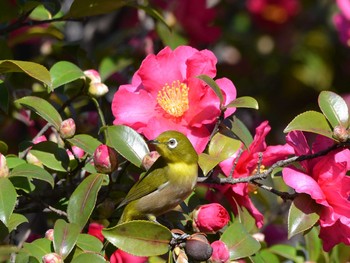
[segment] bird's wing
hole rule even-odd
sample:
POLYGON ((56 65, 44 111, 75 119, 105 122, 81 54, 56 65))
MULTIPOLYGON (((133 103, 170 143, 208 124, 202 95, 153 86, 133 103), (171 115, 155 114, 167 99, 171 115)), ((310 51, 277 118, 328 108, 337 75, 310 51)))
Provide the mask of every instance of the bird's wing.
POLYGON ((141 179, 140 178, 130 190, 127 195, 119 205, 118 208, 123 206, 127 204, 132 201, 136 200, 153 192, 160 188, 164 184, 168 181, 167 177, 162 174, 166 165, 165 161, 160 157, 141 179))

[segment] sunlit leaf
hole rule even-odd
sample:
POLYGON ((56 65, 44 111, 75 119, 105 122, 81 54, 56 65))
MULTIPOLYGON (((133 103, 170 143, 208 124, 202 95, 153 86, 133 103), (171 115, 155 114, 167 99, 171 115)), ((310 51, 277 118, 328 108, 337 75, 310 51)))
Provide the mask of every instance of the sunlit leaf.
POLYGON ((17 157, 18 156, 7 156, 6 158, 7 164, 9 168, 10 169, 11 169, 17 166, 22 164, 26 164, 26 161, 22 159, 17 157))
POLYGON ((78 247, 82 249, 83 251, 87 251, 98 253, 100 253, 103 247, 103 245, 101 241, 97 238, 96 237, 89 234, 80 234, 78 237, 77 243, 76 243, 78 247))
POLYGON ((2 177, 4 178, 0 178, 0 220, 7 226, 8 226, 10 218, 12 214, 15 207, 17 196, 16 190, 15 189, 13 185, 9 179, 2 177))
POLYGON ((117 247, 129 253, 139 256, 152 256, 166 254, 169 250, 169 243, 172 237, 171 232, 165 227, 159 224, 154 223, 149 221, 142 221, 136 220, 121 224, 114 227, 102 230, 103 234, 108 241, 117 247))
POLYGON ((62 121, 62 119, 60 115, 57 111, 50 103, 43 99, 38 97, 31 96, 27 96, 22 98, 15 101, 17 103, 19 103, 29 108, 34 111, 40 116, 55 127, 57 131, 58 130, 62 121))
POLYGON ((304 236, 305 242, 305 247, 307 251, 309 256, 309 260, 312 262, 318 262, 322 249, 322 245, 321 240, 318 236, 319 234, 319 232, 316 227, 312 227, 304 236))
POLYGON ((72 260, 71 263, 85 263, 90 262, 97 263, 101 263, 108 262, 102 256, 97 254, 91 253, 83 253, 79 255, 72 260))
POLYGON ((279 244, 275 245, 271 246, 273 247, 268 248, 269 251, 275 254, 291 260, 296 263, 303 263, 304 261, 303 257, 298 255, 298 251, 297 248, 289 245, 282 244, 279 244))
POLYGON ((253 142, 253 138, 247 127, 246 127, 244 123, 235 116, 233 116, 233 121, 231 122, 232 128, 231 126, 231 130, 223 130, 222 132, 226 135, 233 138, 238 139, 243 143, 246 148, 248 148, 251 143, 253 142), (229 133, 233 133, 233 136, 229 133))
POLYGON ((224 99, 223 100, 223 95, 221 90, 217 83, 210 77, 206 75, 200 75, 196 77, 202 80, 208 85, 209 85, 218 97, 220 101, 220 105, 223 105, 224 99))
POLYGON ((79 134, 77 135, 76 135, 72 138, 68 139, 68 140, 71 144, 76 146, 82 149, 91 155, 93 155, 96 149, 101 143, 100 141, 90 135, 86 134, 79 134))
POLYGON ((60 255, 65 259, 74 247, 80 233, 80 229, 79 226, 73 223, 68 223, 61 219, 58 219, 55 224, 54 227, 54 238, 53 243, 55 252, 60 255))
POLYGON ((83 72, 79 67, 72 63, 67 61, 59 61, 51 67, 50 72, 52 80, 52 88, 54 89, 58 87, 78 79, 85 76, 83 72))
POLYGON ((326 119, 323 114, 320 113, 315 111, 309 111, 302 113, 295 117, 288 125, 283 132, 287 133, 296 130, 305 131, 319 134, 327 137, 332 138, 332 131, 326 119))
POLYGON ((38 166, 31 164, 24 163, 15 167, 10 173, 10 177, 25 177, 29 179, 36 179, 48 182, 51 186, 52 187, 54 187, 54 181, 53 176, 44 169, 38 166))
POLYGON ((42 262, 42 257, 47 254, 54 252, 51 250, 51 246, 52 242, 46 238, 39 238, 41 239, 37 239, 30 243, 24 243, 24 245, 23 246, 25 251, 38 260, 38 262, 42 262))
POLYGON ((240 108, 246 108, 259 109, 258 102, 253 97, 245 96, 243 97, 241 97, 237 98, 233 101, 229 103, 226 107, 227 108, 233 107, 240 108))
POLYGON ((107 134, 107 144, 112 147, 118 152, 126 159, 128 160, 136 166, 141 168, 142 160, 149 151, 148 147, 141 135, 131 128, 127 126, 119 125, 115 126, 109 126, 106 128, 107 134))
POLYGON ((8 225, 9 232, 10 232, 16 229, 20 224, 28 222, 28 220, 25 216, 21 214, 13 213, 10 217, 8 225))

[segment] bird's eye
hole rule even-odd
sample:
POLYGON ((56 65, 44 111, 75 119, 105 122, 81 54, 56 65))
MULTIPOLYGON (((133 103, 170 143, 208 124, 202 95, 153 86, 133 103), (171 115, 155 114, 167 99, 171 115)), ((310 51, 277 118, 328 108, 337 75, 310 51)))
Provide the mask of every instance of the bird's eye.
POLYGON ((168 140, 168 147, 172 149, 176 148, 176 147, 178 143, 178 141, 176 139, 172 138, 168 140))

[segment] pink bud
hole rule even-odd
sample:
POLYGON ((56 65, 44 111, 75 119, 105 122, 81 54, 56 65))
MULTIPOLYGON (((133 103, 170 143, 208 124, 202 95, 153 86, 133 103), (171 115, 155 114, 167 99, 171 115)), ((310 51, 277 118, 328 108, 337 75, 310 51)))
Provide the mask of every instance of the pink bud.
POLYGON ((38 165, 36 166, 43 167, 43 165, 41 161, 29 151, 27 155, 26 154, 26 159, 29 164, 38 165))
POLYGON ((0 175, 1 179, 3 177, 8 177, 9 175, 9 169, 7 165, 7 161, 5 156, 0 153, 0 175))
POLYGON ((45 234, 45 238, 46 238, 51 241, 53 241, 54 237, 54 230, 52 229, 48 229, 45 234))
POLYGON ((213 248, 213 252, 211 257, 210 262, 217 263, 228 263, 229 261, 230 256, 229 251, 225 243, 220 240, 219 240, 212 242, 211 247, 213 248))
POLYGON ((102 234, 102 229, 105 227, 101 224, 97 223, 90 223, 88 227, 88 231, 87 233, 91 235, 96 237, 97 238, 102 242, 104 241, 104 236, 102 234))
POLYGON ((72 148, 73 153, 70 150, 67 150, 67 154, 68 154, 70 160, 76 159, 75 158, 74 155, 75 155, 77 158, 81 158, 83 157, 85 153, 84 150, 76 146, 72 146, 72 148), (73 154, 74 152, 74 154, 73 156, 73 154))
POLYGON ((106 146, 108 145, 100 144, 102 145, 98 146, 94 153, 93 159, 94 161, 94 165, 97 171, 103 173, 110 173, 114 171, 117 167, 118 163, 117 157, 117 153, 113 148, 106 146))
POLYGON ((145 155, 142 161, 142 166, 147 170, 149 169, 158 158, 161 155, 156 151, 151 151, 151 152, 145 155))
POLYGON ((42 261, 44 263, 62 263, 64 262, 61 256, 55 253, 50 253, 43 256, 42 261))
POLYGON ((111 255, 110 259, 110 263, 143 263, 147 262, 148 257, 143 257, 135 256, 119 249, 118 249, 111 255))
POLYGON ((193 227, 196 231, 200 232, 209 233, 215 233, 224 227, 230 221, 230 217, 226 209, 221 205, 217 203, 212 203, 200 206, 193 212, 193 227))
POLYGON ((73 137, 75 133, 76 129, 75 121, 71 118, 70 118, 63 121, 62 122, 60 126, 59 132, 62 138, 66 139, 69 138, 73 137))
POLYGON ((47 140, 46 136, 42 135, 43 136, 40 136, 34 139, 33 142, 35 144, 37 144, 41 142, 47 141, 47 140))
POLYGON ((96 98, 102 97, 103 96, 108 93, 109 89, 108 88, 105 84, 101 83, 91 83, 88 89, 88 93, 92 96, 96 98))
POLYGON ((345 127, 341 125, 338 125, 334 127, 333 133, 333 137, 341 142, 344 142, 348 140, 349 139, 349 135, 348 131, 345 127))
POLYGON ((85 76, 90 79, 91 82, 89 83, 99 83, 101 82, 101 78, 99 72, 93 69, 89 69, 89 70, 84 71, 85 76))

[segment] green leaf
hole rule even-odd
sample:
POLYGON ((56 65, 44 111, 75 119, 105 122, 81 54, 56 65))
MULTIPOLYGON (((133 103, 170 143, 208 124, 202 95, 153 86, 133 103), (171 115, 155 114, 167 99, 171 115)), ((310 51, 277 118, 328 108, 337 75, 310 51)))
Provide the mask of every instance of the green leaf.
MULTIPOLYGON (((19 248, 15 246, 13 246, 2 244, 0 247, 0 258, 1 262, 14 262, 12 261, 6 261, 9 260, 11 258, 11 254, 14 253, 18 252, 19 248)), ((17 263, 17 261, 15 262, 17 263)))
POLYGON ((67 61, 59 61, 51 67, 50 72, 52 80, 52 88, 55 89, 58 87, 76 80, 85 76, 83 72, 79 67, 72 63, 67 61))
POLYGON ((34 111, 40 116, 55 127, 56 130, 59 130, 62 121, 61 117, 57 111, 50 103, 43 99, 38 97, 31 96, 27 96, 22 98, 15 101, 17 103, 19 103, 29 108, 34 111))
POLYGON ((22 164, 26 164, 26 161, 22 159, 17 157, 18 156, 8 156, 6 157, 7 165, 8 166, 10 170, 11 169, 17 166, 22 164))
POLYGON ((261 247, 260 243, 249 234, 237 218, 224 232, 221 237, 220 240, 224 242, 227 246, 229 250, 230 254, 230 260, 233 260, 250 256, 257 252, 261 247))
POLYGON ((109 13, 110 13, 124 6, 130 2, 133 2, 130 0, 120 0, 116 1, 106 0, 75 0, 72 4, 68 13, 63 17, 68 18, 80 18, 84 17, 93 16, 109 13))
POLYGON ((338 125, 341 125, 347 128, 349 125, 349 111, 346 103, 342 97, 335 93, 330 91, 322 91, 319 95, 318 99, 318 103, 320 108, 330 123, 333 128, 338 125))
POLYGON ((141 168, 142 160, 149 151, 148 147, 141 135, 131 128, 127 126, 119 125, 115 126, 109 126, 106 128, 107 134, 107 144, 112 147, 118 152, 126 159, 128 160, 136 166, 141 168))
POLYGON ((133 60, 129 58, 118 58, 117 60, 112 58, 111 56, 104 57, 100 64, 98 72, 100 73, 100 75, 102 82, 104 81, 114 73, 122 70, 128 66, 132 64, 133 60))
POLYGON ((177 47, 181 45, 186 45, 188 44, 188 40, 179 33, 178 31, 169 29, 169 26, 162 22, 157 22, 156 25, 156 30, 158 35, 162 41, 165 46, 169 46, 171 49, 175 49, 177 47))
POLYGON ((302 113, 295 117, 288 125, 283 132, 287 133, 296 130, 305 131, 314 133, 322 135, 327 137, 332 138, 332 131, 326 119, 323 114, 320 113, 315 111, 309 111, 302 113))
POLYGON ((9 221, 15 207, 17 196, 16 190, 11 182, 8 178, 0 178, 0 220, 8 227, 10 222, 9 221))
POLYGON ((299 194, 293 201, 290 207, 288 218, 288 238, 290 238, 297 234, 309 229, 319 220, 319 214, 318 214, 320 207, 316 203, 309 195, 303 194, 299 194))
POLYGON ((105 174, 101 174, 95 173, 97 174, 92 174, 87 177, 80 183, 71 196, 69 200, 67 210, 68 218, 69 222, 77 224, 81 230, 85 226, 93 210, 96 203, 97 195, 104 181, 109 176, 105 174))
POLYGON ((28 220, 25 216, 21 214, 13 213, 10 217, 8 225, 9 232, 10 232, 16 229, 18 225, 28 222, 28 220))
POLYGON ((115 246, 129 253, 139 256, 153 256, 165 254, 169 251, 169 243, 172 237, 171 232, 165 227, 159 224, 154 223, 149 221, 136 220, 121 224, 114 227, 101 230, 106 239, 115 246))
POLYGON ((308 258, 310 262, 318 262, 318 260, 321 254, 322 248, 321 241, 319 237, 317 236, 319 235, 318 231, 316 227, 312 227, 304 236, 305 240, 305 246, 306 250, 308 253, 309 258, 308 258))
POLYGON ((54 181, 53 176, 44 169, 36 165, 30 164, 25 163, 17 166, 10 172, 10 177, 25 177, 29 179, 36 179, 48 182, 51 186, 53 189, 54 185, 54 181))
POLYGON ((79 255, 72 260, 71 263, 85 263, 90 262, 97 263, 101 263, 108 262, 102 256, 97 254, 91 253, 83 253, 79 255))
POLYGON ((103 245, 101 241, 97 238, 96 237, 89 234, 81 234, 78 236, 77 245, 77 246, 83 250, 83 251, 87 251, 99 253, 102 251, 103 247, 103 245))
POLYGON ((257 252, 254 256, 250 257, 253 263, 280 263, 280 261, 276 255, 266 249, 262 249, 261 251, 257 252))
POLYGON ((52 242, 46 238, 40 238, 42 239, 37 239, 30 243, 24 243, 23 248, 24 246, 24 251, 25 251, 30 255, 34 257, 39 261, 37 262, 42 262, 42 257, 45 255, 49 253, 52 253, 51 246, 52 242))
POLYGON ((224 101, 223 95, 221 90, 217 83, 210 77, 206 75, 200 75, 196 77, 202 80, 212 88, 212 89, 218 97, 220 101, 220 109, 222 105, 223 105, 224 101))
POLYGON ((51 141, 45 141, 37 144, 34 144, 31 149, 30 152, 32 154, 41 161, 44 165, 53 170, 58 171, 66 172, 69 164, 69 158, 67 153, 65 149, 61 148, 55 143, 51 141))
POLYGON ((199 156, 199 165, 202 170, 204 175, 207 175, 209 171, 213 169, 216 165, 234 155, 234 154, 241 146, 241 142, 235 139, 225 136, 220 133, 216 133, 213 137, 209 144, 208 149, 208 154, 202 152, 199 156))
POLYGON ((277 244, 279 245, 275 245, 267 249, 271 252, 288 259, 293 260, 293 262, 298 263, 303 263, 304 261, 303 257, 299 256, 298 257, 298 252, 297 248, 290 246, 291 245, 277 244))
POLYGON ((68 223, 61 219, 59 219, 55 222, 54 229, 54 238, 53 243, 55 252, 63 257, 63 259, 67 257, 70 252, 71 252, 75 245, 81 230, 78 225, 77 225, 73 223, 68 223))
POLYGON ((226 134, 226 131, 225 134, 236 139, 238 138, 243 143, 246 148, 248 148, 251 143, 253 142, 253 138, 247 127, 246 127, 244 123, 235 116, 233 116, 233 121, 231 122, 232 128, 231 126, 231 131, 234 135, 234 136, 226 134))
POLYGON ((51 87, 51 79, 49 71, 43 66, 39 64, 31 62, 26 61, 12 60, 0 60, 0 73, 18 72, 22 72, 42 82, 48 86, 51 87))
POLYGON ((89 135, 85 134, 80 134, 76 135, 72 138, 68 139, 68 140, 71 144, 76 146, 82 149, 91 155, 93 155, 96 149, 101 143, 100 141, 93 137, 89 135))
POLYGON ((233 107, 240 108, 250 108, 258 110, 259 109, 258 102, 252 97, 248 96, 245 96, 237 98, 235 100, 229 103, 226 107, 227 108, 233 107))

